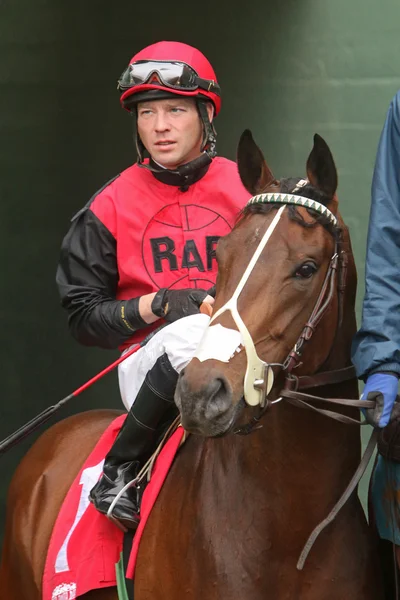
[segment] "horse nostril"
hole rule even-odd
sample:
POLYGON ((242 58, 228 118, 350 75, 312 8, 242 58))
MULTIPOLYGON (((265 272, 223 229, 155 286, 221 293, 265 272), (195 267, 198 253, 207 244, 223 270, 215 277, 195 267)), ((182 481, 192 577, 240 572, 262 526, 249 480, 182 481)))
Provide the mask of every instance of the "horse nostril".
POLYGON ((215 386, 219 386, 217 388, 217 393, 222 393, 220 392, 226 393, 226 384, 224 378, 220 377, 214 380, 215 384, 215 386))
POLYGON ((231 395, 228 389, 224 378, 215 378, 210 383, 207 390, 208 401, 205 410, 205 417, 208 419, 212 419, 226 413, 231 407, 231 395))

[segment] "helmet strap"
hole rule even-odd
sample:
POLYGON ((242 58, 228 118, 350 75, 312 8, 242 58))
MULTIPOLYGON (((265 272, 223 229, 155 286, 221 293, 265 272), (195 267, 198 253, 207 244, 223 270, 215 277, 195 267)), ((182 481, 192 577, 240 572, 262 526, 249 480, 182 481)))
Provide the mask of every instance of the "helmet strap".
POLYGON ((139 167, 144 168, 152 172, 155 177, 160 181, 169 185, 175 185, 181 188, 187 188, 184 191, 191 185, 203 177, 207 171, 212 160, 208 153, 203 151, 202 154, 195 159, 178 167, 177 169, 171 169, 163 168, 153 161, 150 156, 150 163, 139 162, 139 158, 137 163, 139 167))
POLYGON ((133 138, 137 156, 137 162, 140 166, 144 161, 146 149, 137 131, 137 108, 135 105, 129 113, 132 119, 133 132, 133 138))
POLYGON ((207 109, 206 102, 202 100, 198 99, 196 103, 201 120, 202 120, 204 133, 202 145, 201 150, 206 152, 210 157, 210 158, 214 158, 217 154, 216 149, 216 140, 217 134, 213 122, 209 120, 207 109))
POLYGON ((140 138, 139 134, 136 131, 135 136, 135 143, 137 155, 137 162, 139 165, 143 165, 144 161, 144 155, 146 150, 144 145, 140 138))

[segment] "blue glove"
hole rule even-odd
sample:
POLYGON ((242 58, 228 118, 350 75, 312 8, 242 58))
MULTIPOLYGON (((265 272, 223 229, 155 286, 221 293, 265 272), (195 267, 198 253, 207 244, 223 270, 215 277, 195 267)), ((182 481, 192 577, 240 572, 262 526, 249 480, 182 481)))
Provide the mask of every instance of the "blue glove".
POLYGON ((394 375, 381 372, 370 375, 368 378, 361 397, 362 400, 376 400, 376 405, 374 409, 365 409, 365 415, 367 420, 372 426, 382 428, 386 426, 389 422, 392 411, 398 392, 398 378, 394 375))

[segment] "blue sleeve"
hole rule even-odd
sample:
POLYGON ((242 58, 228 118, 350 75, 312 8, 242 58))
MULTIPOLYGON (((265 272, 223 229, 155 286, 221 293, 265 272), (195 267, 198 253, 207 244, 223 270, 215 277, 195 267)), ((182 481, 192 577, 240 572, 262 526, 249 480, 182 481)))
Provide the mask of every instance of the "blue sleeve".
POLYGON ((363 302, 361 326, 353 341, 352 358, 358 377, 364 379, 371 373, 382 371, 391 371, 400 374, 400 91, 398 91, 391 103, 381 135, 376 158, 372 187, 371 206, 367 241, 365 295, 363 302))

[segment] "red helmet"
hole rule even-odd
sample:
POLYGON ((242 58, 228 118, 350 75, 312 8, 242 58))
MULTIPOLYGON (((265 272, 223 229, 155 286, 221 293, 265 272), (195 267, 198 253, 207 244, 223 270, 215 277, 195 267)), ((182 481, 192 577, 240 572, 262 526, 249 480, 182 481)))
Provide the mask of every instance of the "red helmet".
POLYGON ((204 55, 194 47, 180 42, 163 41, 151 45, 143 49, 132 58, 128 67, 121 76, 118 82, 118 89, 122 92, 120 100, 123 107, 130 110, 132 104, 147 99, 142 93, 152 90, 159 90, 171 94, 175 94, 188 97, 197 97, 210 100, 214 104, 216 116, 218 114, 221 106, 220 90, 213 67, 204 55), (135 94, 140 94, 140 98, 131 98, 135 94))

